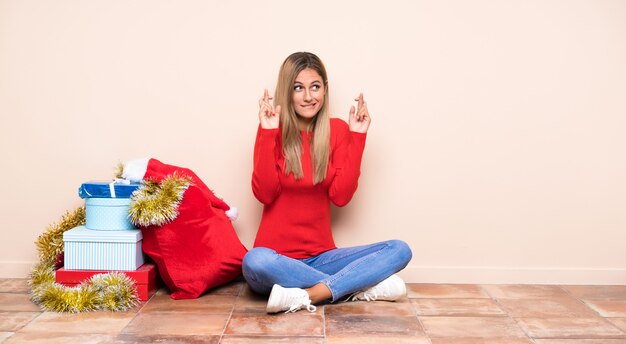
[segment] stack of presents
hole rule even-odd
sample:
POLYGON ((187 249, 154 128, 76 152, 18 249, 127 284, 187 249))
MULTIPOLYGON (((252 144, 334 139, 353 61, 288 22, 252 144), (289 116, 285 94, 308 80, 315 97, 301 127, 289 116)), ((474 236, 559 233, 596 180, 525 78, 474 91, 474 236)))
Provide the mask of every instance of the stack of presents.
POLYGON ((82 184, 79 190, 79 196, 85 200, 86 210, 86 224, 67 231, 63 234, 64 248, 64 266, 56 271, 56 282, 68 286, 75 286, 87 280, 94 275, 115 271, 122 272, 135 281, 139 300, 146 300, 160 287, 160 281, 157 269, 154 263, 148 261, 142 251, 142 232, 129 221, 128 214, 132 194, 141 184, 118 180, 114 182, 89 182, 82 184))

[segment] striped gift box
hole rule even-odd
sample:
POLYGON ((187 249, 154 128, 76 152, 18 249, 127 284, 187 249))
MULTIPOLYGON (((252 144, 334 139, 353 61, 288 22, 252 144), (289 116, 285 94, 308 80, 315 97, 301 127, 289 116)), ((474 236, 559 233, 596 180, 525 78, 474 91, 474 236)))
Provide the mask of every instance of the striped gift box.
POLYGON ((101 231, 88 229, 84 226, 79 226, 63 233, 64 249, 64 268, 67 270, 108 270, 131 271, 137 270, 140 266, 144 264, 144 256, 141 247, 142 235, 140 230, 101 231))

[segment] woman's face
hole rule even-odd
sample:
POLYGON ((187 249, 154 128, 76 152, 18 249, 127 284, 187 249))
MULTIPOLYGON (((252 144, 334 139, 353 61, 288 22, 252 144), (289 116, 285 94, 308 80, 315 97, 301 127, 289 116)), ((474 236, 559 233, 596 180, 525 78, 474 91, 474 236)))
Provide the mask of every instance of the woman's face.
POLYGON ((310 123, 320 110, 324 103, 324 98, 326 90, 322 77, 313 69, 308 68, 301 71, 297 76, 294 82, 293 89, 292 101, 294 109, 300 120, 305 123, 310 123))

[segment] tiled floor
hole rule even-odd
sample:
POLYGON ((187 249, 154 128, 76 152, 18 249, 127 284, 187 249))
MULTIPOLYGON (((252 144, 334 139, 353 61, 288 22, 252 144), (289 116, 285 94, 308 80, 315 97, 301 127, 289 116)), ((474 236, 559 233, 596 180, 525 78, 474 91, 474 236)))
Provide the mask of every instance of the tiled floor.
POLYGON ((120 313, 98 312, 75 314, 62 314, 40 311, 29 299, 26 281, 22 279, 0 279, 0 343, 142 343, 149 342, 172 343, 317 343, 400 344, 404 343, 461 344, 479 343, 592 344, 626 344, 626 286, 478 285, 408 284, 408 297, 396 302, 352 302, 321 306, 313 313, 302 311, 292 314, 265 315, 265 299, 254 295, 243 282, 235 282, 215 290, 196 300, 172 301, 164 288, 132 311, 120 313))

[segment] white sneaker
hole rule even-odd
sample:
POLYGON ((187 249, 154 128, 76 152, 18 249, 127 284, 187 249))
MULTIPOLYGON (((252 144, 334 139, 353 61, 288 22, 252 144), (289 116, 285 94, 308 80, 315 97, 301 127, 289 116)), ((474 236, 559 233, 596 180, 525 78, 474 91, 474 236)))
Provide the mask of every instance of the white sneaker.
POLYGON ((308 294, 304 289, 296 288, 286 288, 279 286, 281 285, 274 284, 271 292, 269 298, 266 309, 266 313, 275 313, 283 311, 286 313, 295 312, 305 307, 310 312, 315 312, 317 308, 313 305, 311 305, 311 301, 308 294))
POLYGON ((394 274, 376 285, 360 292, 358 292, 349 297, 349 301, 365 300, 366 301, 394 301, 406 295, 406 286, 404 281, 398 276, 394 274))

